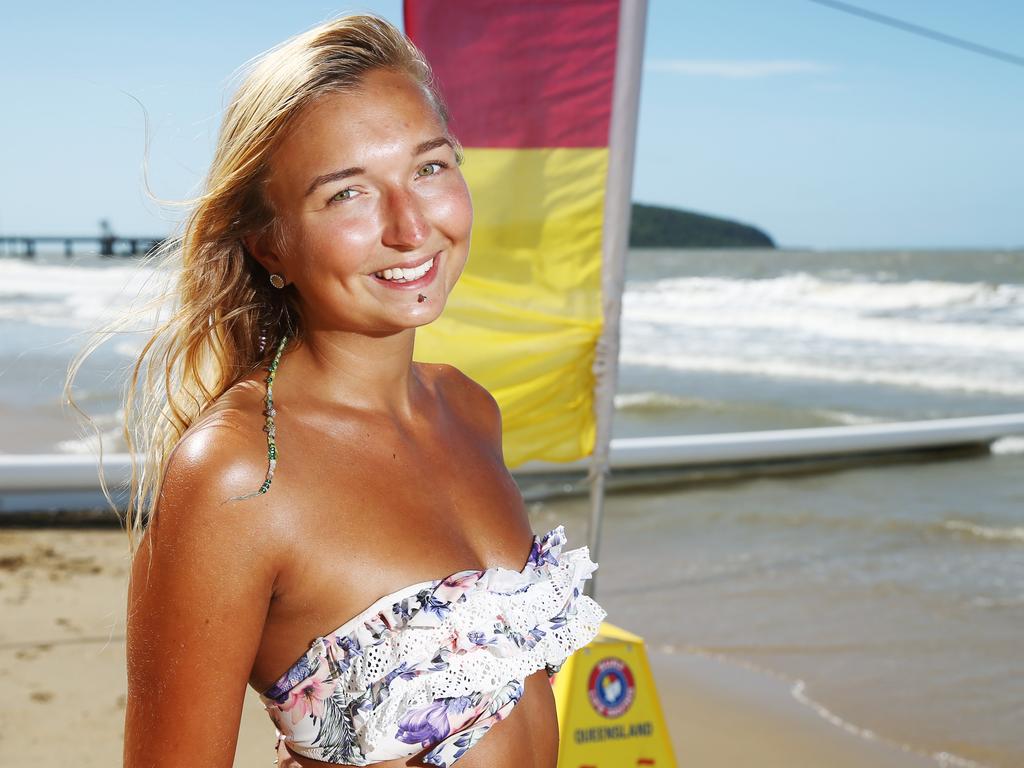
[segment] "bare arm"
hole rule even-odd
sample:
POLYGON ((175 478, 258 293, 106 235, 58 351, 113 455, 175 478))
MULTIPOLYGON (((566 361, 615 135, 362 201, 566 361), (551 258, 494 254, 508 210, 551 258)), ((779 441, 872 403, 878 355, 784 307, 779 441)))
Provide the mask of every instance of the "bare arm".
POLYGON ((129 591, 127 626, 128 680, 124 752, 125 768, 169 768, 173 766, 230 767, 233 762, 245 690, 261 637, 276 578, 279 560, 274 541, 270 494, 243 501, 223 500, 254 489, 262 480, 249 437, 226 427, 216 427, 187 436, 171 457, 157 512, 134 558, 129 591))

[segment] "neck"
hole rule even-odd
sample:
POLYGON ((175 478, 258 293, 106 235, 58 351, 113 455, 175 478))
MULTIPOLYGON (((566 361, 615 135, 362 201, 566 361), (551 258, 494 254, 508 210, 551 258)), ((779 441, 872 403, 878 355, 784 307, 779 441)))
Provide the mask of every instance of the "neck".
POLYGON ((408 421, 416 416, 416 404, 422 385, 413 366, 412 357, 416 328, 408 328, 393 334, 377 336, 338 330, 314 330, 306 333, 301 343, 289 339, 275 384, 275 400, 281 403, 303 400, 343 405, 361 410, 387 415, 397 420, 408 421))

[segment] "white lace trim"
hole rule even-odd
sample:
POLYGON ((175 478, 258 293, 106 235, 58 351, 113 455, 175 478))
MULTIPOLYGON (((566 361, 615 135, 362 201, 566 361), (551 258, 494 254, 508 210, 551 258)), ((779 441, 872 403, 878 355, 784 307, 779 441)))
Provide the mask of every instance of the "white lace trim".
MULTIPOLYGON (((586 546, 560 553, 560 541, 552 550, 555 561, 529 565, 521 572, 499 567, 467 574, 471 584, 426 586, 405 600, 417 609, 410 620, 396 630, 385 628, 394 615, 388 609, 344 633, 338 631, 318 640, 306 655, 311 671, 326 662, 327 648, 341 663, 332 698, 344 707, 390 676, 389 691, 376 708, 368 706, 356 712, 353 724, 366 759, 376 761, 409 755, 407 744, 395 751, 394 728, 404 713, 443 698, 495 692, 511 681, 521 680, 547 665, 558 668, 570 654, 593 639, 607 614, 594 600, 582 594, 582 584, 597 567, 586 546), (359 651, 348 655, 337 649, 336 640, 341 634, 360 645, 359 651), (415 668, 427 671, 409 678, 394 673, 415 668)), ((308 717, 291 726, 287 741, 298 752, 316 758, 319 748, 311 744, 318 731, 308 717)), ((263 698, 268 709, 279 709, 273 700, 263 698)))

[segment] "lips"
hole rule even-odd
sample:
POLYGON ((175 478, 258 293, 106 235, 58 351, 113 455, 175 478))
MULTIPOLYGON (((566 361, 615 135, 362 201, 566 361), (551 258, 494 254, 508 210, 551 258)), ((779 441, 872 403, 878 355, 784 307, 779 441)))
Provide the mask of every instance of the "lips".
MULTIPOLYGON (((433 263, 430 269, 420 277, 414 280, 398 282, 378 277, 374 273, 370 276, 377 282, 385 285, 390 288, 397 289, 411 289, 424 286, 432 282, 439 268, 439 263, 443 253, 439 251, 432 256, 433 263)), ((426 263, 431 257, 428 256, 419 263, 421 264, 426 263)))

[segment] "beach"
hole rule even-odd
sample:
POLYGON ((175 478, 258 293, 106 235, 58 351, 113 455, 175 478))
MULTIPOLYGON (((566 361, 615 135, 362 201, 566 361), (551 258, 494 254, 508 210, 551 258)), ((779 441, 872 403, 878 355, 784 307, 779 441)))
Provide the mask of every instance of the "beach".
MULTIPOLYGON (((7 693, 0 707, 4 748, 31 756, 32 764, 41 768, 109 766, 119 764, 125 702, 124 611, 127 546, 124 534, 116 529, 7 529, 0 532, 0 592, 5 620, 0 631, 0 684, 7 693)), ((904 767, 935 764, 889 746, 870 743, 822 720, 793 700, 785 683, 755 670, 696 655, 672 655, 649 649, 649 656, 679 764, 694 767, 757 765, 767 768, 801 765, 904 767)), ((247 694, 235 762, 236 767, 268 765, 273 758, 274 729, 251 688, 247 694)))
MULTIPOLYGON (((596 583, 609 622, 644 637, 680 766, 927 765, 1002 768, 1024 765, 1024 681, 1019 674, 1024 612, 1024 436, 1008 436, 975 454, 911 460, 889 458, 829 471, 725 478, 665 477, 657 486, 616 490, 607 496, 596 583)), ((816 251, 720 250, 631 251, 627 274, 613 436, 703 434, 1024 412, 1024 251, 816 251)), ((108 765, 119 760, 124 699, 123 622, 127 543, 117 529, 0 528, 0 682, 10 694, 0 706, 0 737, 43 765, 108 765)), ((0 300, 0 412, 19 428, 0 435, 0 453, 90 453, 93 440, 78 434, 59 402, 64 367, 84 332, 145 284, 125 261, 40 259, 6 262, 0 300)), ((118 451, 117 394, 141 337, 127 333, 113 340, 84 368, 78 397, 103 430, 105 451, 118 451)), ((589 501, 581 496, 538 496, 522 485, 535 532, 565 524, 570 546, 586 543, 589 501)), ((255 695, 249 692, 237 765, 270 765, 274 732, 255 695)))

